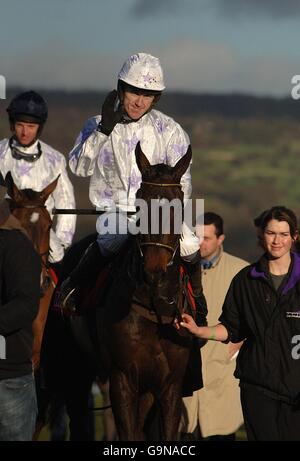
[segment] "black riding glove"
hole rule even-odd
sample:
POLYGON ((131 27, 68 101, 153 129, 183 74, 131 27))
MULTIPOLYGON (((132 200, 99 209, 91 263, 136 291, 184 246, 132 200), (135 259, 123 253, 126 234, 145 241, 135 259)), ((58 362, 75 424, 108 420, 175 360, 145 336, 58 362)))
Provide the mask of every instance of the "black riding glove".
POLYGON ((123 109, 120 103, 116 109, 115 106, 117 99, 117 91, 113 89, 107 96, 102 106, 102 113, 101 122, 99 123, 98 130, 108 136, 113 130, 116 124, 121 122, 123 115, 123 109))

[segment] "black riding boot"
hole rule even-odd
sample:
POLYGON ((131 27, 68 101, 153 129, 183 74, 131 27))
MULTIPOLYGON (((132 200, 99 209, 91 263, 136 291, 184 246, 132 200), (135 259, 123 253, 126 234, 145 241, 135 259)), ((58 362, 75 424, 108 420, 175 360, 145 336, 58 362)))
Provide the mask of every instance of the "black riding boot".
POLYGON ((194 261, 189 262, 189 261, 184 260, 184 265, 192 287, 193 295, 195 301, 196 311, 196 322, 198 326, 206 326, 207 322, 206 318, 207 316, 207 305, 205 297, 203 292, 200 259, 199 257, 196 257, 194 261))
POLYGON ((70 274, 68 278, 63 281, 60 288, 60 298, 62 307, 70 309, 75 311, 79 301, 79 287, 89 281, 92 281, 107 264, 110 258, 105 258, 100 252, 97 240, 89 245, 79 262, 70 274))

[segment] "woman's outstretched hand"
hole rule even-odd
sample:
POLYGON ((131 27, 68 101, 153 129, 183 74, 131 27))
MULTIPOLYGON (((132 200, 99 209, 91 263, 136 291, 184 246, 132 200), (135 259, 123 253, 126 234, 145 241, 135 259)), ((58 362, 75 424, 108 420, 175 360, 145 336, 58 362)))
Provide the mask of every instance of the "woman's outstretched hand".
POLYGON ((182 314, 183 321, 179 322, 175 322, 176 330, 182 327, 188 330, 192 334, 201 339, 206 340, 222 341, 223 342, 227 341, 228 337, 228 332, 225 326, 221 324, 219 324, 212 326, 197 326, 193 318, 188 314, 182 314))
POLYGON ((189 332, 197 336, 199 335, 199 328, 196 324, 194 320, 191 315, 187 314, 182 314, 182 318, 183 320, 184 321, 180 322, 180 326, 187 329, 189 332))

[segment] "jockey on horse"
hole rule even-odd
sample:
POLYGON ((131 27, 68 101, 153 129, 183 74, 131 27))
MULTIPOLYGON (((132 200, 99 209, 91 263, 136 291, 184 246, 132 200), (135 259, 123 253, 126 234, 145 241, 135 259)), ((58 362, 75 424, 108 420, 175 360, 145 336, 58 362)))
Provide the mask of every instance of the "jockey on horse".
MULTIPOLYGON (((106 212, 98 218, 97 225, 98 236, 96 241, 90 245, 78 264, 61 286, 61 301, 64 306, 74 310, 79 303, 77 287, 92 278, 117 255, 129 236, 128 226, 135 220, 135 198, 141 182, 141 174, 136 163, 135 148, 138 142, 151 164, 164 163, 173 167, 185 154, 190 143, 189 137, 177 122, 154 108, 165 87, 162 68, 159 59, 144 53, 137 53, 127 59, 119 72, 117 89, 109 93, 102 106, 102 114, 89 118, 82 130, 70 154, 69 166, 77 176, 91 176, 89 194, 91 202, 99 209, 106 212)), ((200 316, 205 323, 206 306, 201 283, 199 240, 184 222, 182 229, 180 244, 180 253, 191 283, 193 294, 199 309, 200 316)), ((191 176, 189 167, 181 179, 181 184, 185 201, 191 196, 191 176)))
MULTIPOLYGON (((36 196, 50 187, 51 191, 45 200, 45 206, 50 215, 50 226, 52 218, 52 211, 54 207, 75 208, 75 201, 73 187, 67 175, 65 159, 63 155, 39 139, 48 115, 48 109, 45 101, 37 92, 29 91, 20 94, 13 98, 7 109, 12 137, 0 140, 0 170, 4 180, 9 177, 18 190, 33 191, 36 196)), ((65 250, 72 242, 76 224, 76 216, 58 216, 55 230, 47 228, 45 233, 50 233, 50 247, 45 254, 41 255, 43 262, 43 267, 49 263, 54 264, 54 269, 63 258, 65 250)), ((42 338, 50 301, 50 290, 43 290, 44 294, 41 299, 39 314, 35 320, 33 327, 35 332, 33 354, 34 369, 38 369, 42 338)), ((37 243, 34 237, 32 244, 36 247, 37 243)), ((54 284, 56 279, 51 270, 54 284)), ((33 209, 34 205, 27 205, 33 209)))
MULTIPOLYGON (((75 201, 73 187, 68 177, 65 159, 63 155, 39 139, 48 115, 48 109, 45 101, 37 92, 29 91, 20 94, 13 98, 7 109, 12 136, 0 141, 0 170, 4 179, 9 171, 15 184, 20 190, 29 189, 39 192, 59 177, 56 188, 46 201, 46 206, 51 216, 53 208, 75 208, 75 201)), ((50 231, 50 249, 49 262, 56 263, 62 260, 65 250, 72 242, 76 224, 76 215, 62 215, 57 218, 56 229, 50 231)))

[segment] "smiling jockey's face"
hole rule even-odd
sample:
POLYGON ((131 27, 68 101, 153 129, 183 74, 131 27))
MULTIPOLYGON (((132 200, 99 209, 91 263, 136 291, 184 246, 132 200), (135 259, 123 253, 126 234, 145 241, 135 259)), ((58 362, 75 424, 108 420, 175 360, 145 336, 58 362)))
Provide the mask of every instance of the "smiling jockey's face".
POLYGON ((137 120, 143 116, 150 108, 153 103, 155 97, 154 95, 144 94, 141 92, 134 93, 134 92, 125 91, 123 98, 123 106, 126 112, 131 119, 137 120))

